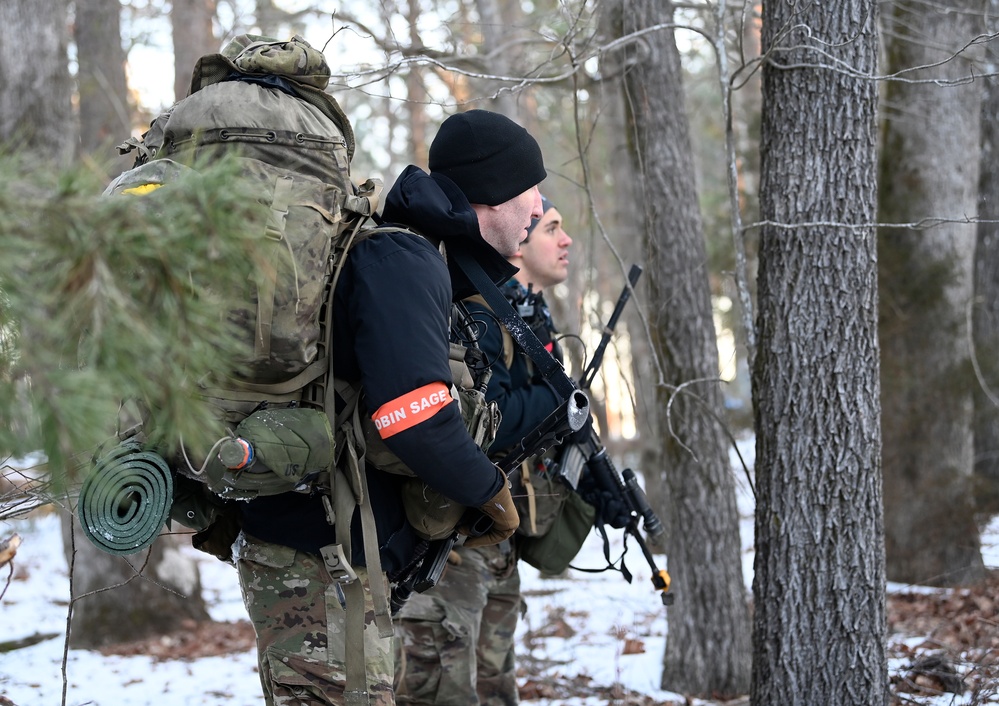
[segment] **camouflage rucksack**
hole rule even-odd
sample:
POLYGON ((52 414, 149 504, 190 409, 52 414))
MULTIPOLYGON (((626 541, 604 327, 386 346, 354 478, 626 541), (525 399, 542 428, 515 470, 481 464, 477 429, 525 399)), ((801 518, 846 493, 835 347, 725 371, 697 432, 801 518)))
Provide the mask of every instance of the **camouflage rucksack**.
MULTIPOLYGON (((242 176, 257 185, 253 191, 270 212, 263 240, 266 252, 254 277, 227 318, 242 332, 241 376, 216 377, 205 394, 231 429, 260 406, 311 408, 294 412, 298 434, 324 447, 331 431, 324 413, 328 364, 323 317, 332 279, 348 248, 359 239, 358 228, 375 210, 381 185, 373 179, 356 188, 348 173, 355 143, 350 123, 333 97, 325 92, 331 72, 323 54, 297 36, 286 42, 247 34, 231 41, 220 53, 202 57, 194 69, 189 96, 155 119, 142 139, 131 138, 118 148, 123 153, 137 151, 136 166, 115 179, 106 189, 105 194, 153 195, 158 187, 183 178, 194 167, 236 156, 242 176)), ((317 469, 314 453, 311 467, 293 462, 271 474, 259 474, 248 494, 236 492, 233 474, 220 465, 213 452, 208 462, 210 473, 200 478, 219 494, 237 498, 285 491, 317 469)), ((253 434, 281 427, 281 422, 270 418, 253 422, 253 434)))
MULTIPOLYGON (((243 177, 258 184, 258 200, 271 209, 266 235, 271 250, 242 298, 246 306, 229 313, 244 335, 246 379, 220 385, 238 393, 250 385, 256 403, 262 395, 274 402, 293 402, 302 389, 325 372, 326 361, 318 354, 321 336, 319 316, 330 278, 353 226, 373 213, 380 185, 372 181, 358 189, 350 182, 349 167, 354 145, 352 128, 336 101, 323 91, 331 74, 323 55, 298 36, 285 43, 245 34, 229 43, 221 53, 202 57, 194 70, 190 95, 156 119, 142 140, 130 139, 118 149, 123 153, 138 150, 137 166, 118 177, 106 188, 106 194, 145 194, 182 177, 192 167, 237 154, 243 177)), ((245 395, 219 395, 224 407, 245 395)), ((239 422, 239 404, 231 411, 239 422)))

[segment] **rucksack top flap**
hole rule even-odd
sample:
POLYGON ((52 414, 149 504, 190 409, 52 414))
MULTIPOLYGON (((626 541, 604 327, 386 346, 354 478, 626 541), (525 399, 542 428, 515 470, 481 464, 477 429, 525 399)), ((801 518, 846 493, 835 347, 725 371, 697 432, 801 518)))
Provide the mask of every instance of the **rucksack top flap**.
POLYGON ((298 98, 318 108, 339 127, 346 141, 349 159, 353 157, 355 140, 352 128, 344 112, 335 99, 325 91, 331 75, 329 66, 323 54, 298 35, 287 41, 254 35, 242 35, 232 40, 220 53, 205 55, 198 60, 193 72, 189 96, 207 86, 230 80, 234 74, 248 76, 276 76, 287 80, 288 86, 298 98))

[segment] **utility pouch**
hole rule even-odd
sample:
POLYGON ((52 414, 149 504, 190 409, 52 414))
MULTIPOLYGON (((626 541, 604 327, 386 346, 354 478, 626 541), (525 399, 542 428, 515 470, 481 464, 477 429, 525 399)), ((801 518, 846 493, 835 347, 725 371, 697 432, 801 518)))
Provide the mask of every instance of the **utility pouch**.
POLYGON ((248 499, 282 493, 310 486, 329 473, 334 463, 335 440, 328 417, 323 411, 307 408, 262 409, 250 415, 235 427, 235 437, 221 441, 217 453, 209 458, 205 471, 205 481, 213 492, 226 499, 248 499))
POLYGON ((546 535, 556 522, 571 491, 554 473, 550 472, 543 458, 535 458, 523 463, 518 473, 511 473, 512 493, 515 506, 521 519, 517 534, 524 537, 540 537, 546 535))
POLYGON ((558 574, 564 571, 574 559, 592 528, 595 516, 595 509, 574 492, 569 492, 559 514, 545 535, 537 537, 519 537, 517 541, 520 557, 527 563, 545 573, 558 574))
POLYGON ((483 451, 487 451, 495 439, 501 420, 501 415, 496 402, 487 402, 483 393, 474 389, 460 389, 458 395, 462 416, 466 427, 475 442, 483 451))
POLYGON ((429 487, 419 479, 415 477, 405 480, 402 489, 402 500, 407 519, 420 537, 432 541, 446 538, 451 535, 463 516, 466 508, 429 487))

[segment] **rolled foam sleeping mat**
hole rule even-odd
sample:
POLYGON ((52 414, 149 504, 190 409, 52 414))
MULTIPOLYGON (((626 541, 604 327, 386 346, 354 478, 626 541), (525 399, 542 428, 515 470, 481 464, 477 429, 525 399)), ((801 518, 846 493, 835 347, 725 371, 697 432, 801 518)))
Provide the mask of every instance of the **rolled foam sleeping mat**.
POLYGON ((79 494, 77 511, 83 530, 89 541, 104 552, 121 555, 136 553, 152 544, 167 520, 173 500, 173 478, 166 461, 156 453, 144 451, 137 444, 125 442, 98 461, 85 480, 79 494))

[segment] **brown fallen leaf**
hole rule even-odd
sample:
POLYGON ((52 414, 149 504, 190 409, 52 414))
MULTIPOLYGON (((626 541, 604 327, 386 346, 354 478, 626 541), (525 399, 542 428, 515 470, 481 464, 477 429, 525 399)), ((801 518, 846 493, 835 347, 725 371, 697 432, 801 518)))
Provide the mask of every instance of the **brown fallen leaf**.
POLYGON ((636 654, 642 654, 646 652, 644 642, 634 638, 628 638, 624 640, 623 655, 636 654))
POLYGON ((0 542, 0 567, 7 565, 13 559, 16 554, 17 550, 21 543, 21 537, 16 533, 0 542))

